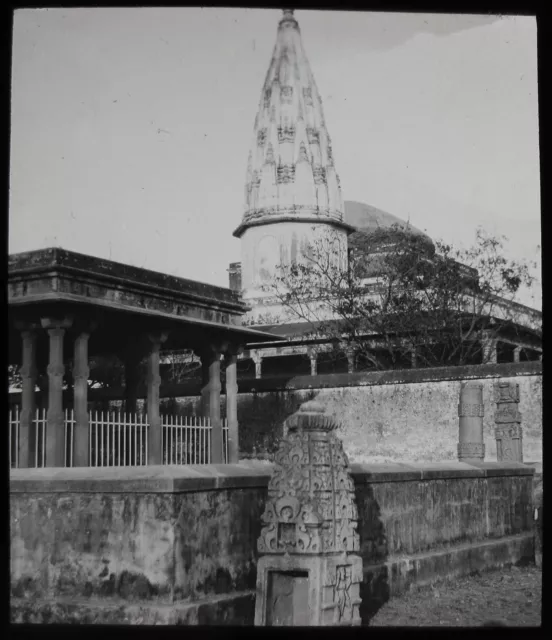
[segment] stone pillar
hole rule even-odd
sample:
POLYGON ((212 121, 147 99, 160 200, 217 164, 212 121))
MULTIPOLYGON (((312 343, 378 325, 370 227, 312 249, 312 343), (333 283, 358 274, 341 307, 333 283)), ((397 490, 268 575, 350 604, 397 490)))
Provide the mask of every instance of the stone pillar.
POLYGON ((513 362, 520 362, 520 357, 521 347, 517 346, 513 351, 513 362))
POLYGON ((48 400, 45 467, 64 467, 66 458, 65 441, 65 429, 63 405, 63 378, 64 374, 63 341, 66 330, 71 326, 72 322, 70 318, 59 319, 49 318, 43 318, 42 325, 49 333, 49 364, 47 368, 48 376, 48 400))
POLYGON ((251 357, 255 364, 255 378, 259 380, 262 376, 262 356, 258 353, 252 353, 251 357))
POLYGON ((147 358, 147 405, 148 429, 148 454, 147 459, 148 465, 159 465, 163 463, 162 436, 162 431, 159 408, 159 391, 161 380, 159 372, 159 366, 160 358, 159 354, 161 345, 165 340, 167 335, 163 333, 148 334, 150 345, 150 349, 147 358))
POLYGON ((210 419, 211 429, 211 457, 210 462, 213 464, 220 464, 224 462, 223 453, 223 444, 222 423, 220 415, 220 394, 221 390, 220 371, 221 348, 217 345, 211 345, 201 353, 203 379, 202 398, 202 406, 205 416, 206 412, 210 419))
POLYGON ((36 435, 33 431, 33 423, 35 412, 35 389, 37 376, 36 357, 36 343, 37 337, 36 330, 39 325, 17 325, 21 332, 22 340, 22 364, 20 371, 22 381, 18 460, 19 468, 26 468, 34 466, 36 435))
POLYGON ((89 325, 81 328, 74 341, 73 389, 73 401, 75 421, 73 447, 73 466, 85 467, 89 465, 89 424, 88 401, 88 381, 90 372, 88 354, 88 342, 93 326, 89 325))
POLYGON ((484 415, 483 394, 483 385, 478 383, 462 383, 460 391, 460 401, 458 406, 459 422, 459 432, 458 455, 459 461, 480 460, 484 460, 485 448, 483 434, 483 419, 484 415))
POLYGON ((228 456, 227 463, 238 463, 239 459, 239 430, 237 414, 237 395, 238 391, 237 376, 237 363, 238 355, 244 350, 241 348, 231 347, 228 350, 226 356, 226 412, 228 428, 228 456))
POLYGON ((310 364, 311 372, 311 376, 316 376, 317 374, 317 353, 314 349, 309 352, 310 364))
POLYGON ((497 341, 494 337, 492 333, 487 331, 483 331, 481 335, 482 353, 482 363, 485 364, 497 363, 497 341))
POLYGON ((497 449, 497 462, 507 461, 523 462, 522 436, 521 415, 518 410, 519 396, 519 385, 507 382, 500 382, 494 386, 494 398, 497 408, 495 414, 495 434, 497 449))
POLYGON ((410 352, 411 358, 411 368, 417 368, 417 351, 418 350, 414 349, 410 352))
POLYGON ((355 353, 353 348, 351 347, 347 347, 346 350, 346 355, 348 363, 348 373, 353 373, 355 369, 355 353))
POLYGON ((360 585, 363 579, 362 559, 359 554, 358 512, 355 500, 355 489, 341 441, 332 432, 337 426, 316 402, 308 402, 288 420, 289 434, 281 441, 268 490, 268 497, 262 519, 262 528, 257 545, 259 554, 255 611, 255 626, 347 626, 360 624, 360 585))

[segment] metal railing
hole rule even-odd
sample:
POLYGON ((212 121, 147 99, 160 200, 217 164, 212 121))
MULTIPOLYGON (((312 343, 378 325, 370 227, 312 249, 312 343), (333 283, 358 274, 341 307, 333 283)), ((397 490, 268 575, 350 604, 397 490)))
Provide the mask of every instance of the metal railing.
MULTIPOLYGON (((148 432, 149 424, 146 416, 141 414, 129 414, 124 412, 92 411, 89 417, 89 467, 138 466, 146 465, 148 456, 148 432)), ((163 464, 171 465, 194 464, 209 464, 211 457, 211 426, 208 418, 161 415, 163 464)), ((34 458, 31 465, 35 467, 44 467, 46 455, 47 415, 46 409, 36 409, 31 436, 33 444, 34 458)), ((16 407, 9 411, 9 447, 11 468, 19 467, 20 409, 16 407)), ((73 466, 73 444, 75 420, 73 410, 68 408, 65 412, 65 467, 73 466)), ((223 451, 224 461, 228 462, 228 426, 226 420, 222 420, 223 434, 223 451)))

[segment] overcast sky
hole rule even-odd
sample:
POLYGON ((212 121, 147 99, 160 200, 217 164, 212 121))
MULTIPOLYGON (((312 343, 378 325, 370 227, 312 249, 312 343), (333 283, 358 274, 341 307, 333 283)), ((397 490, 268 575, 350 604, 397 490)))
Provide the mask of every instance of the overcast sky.
MULTIPOLYGON (((9 251, 14 252, 57 246, 227 287, 229 262, 240 260, 239 241, 231 236, 242 216, 246 164, 254 121, 281 14, 280 10, 165 8, 20 10, 14 13, 9 251)), ((540 240, 540 203, 536 37, 536 19, 523 17, 297 11, 303 42, 320 91, 345 199, 362 201, 408 220, 435 238, 458 244, 472 242, 477 224, 508 237, 510 256, 537 259, 540 240)), ((540 300, 524 296, 523 302, 540 306, 540 300)))

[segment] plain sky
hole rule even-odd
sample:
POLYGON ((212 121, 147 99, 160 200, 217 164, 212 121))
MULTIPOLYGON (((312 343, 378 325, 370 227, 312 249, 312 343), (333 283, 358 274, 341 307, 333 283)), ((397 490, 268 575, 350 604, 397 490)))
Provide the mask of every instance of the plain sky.
MULTIPOLYGON (((21 9, 15 13, 13 48, 9 253, 55 246, 228 287, 228 263, 240 260, 239 241, 231 236, 242 216, 246 162, 263 81, 269 64, 281 10, 198 8, 21 9)), ((345 199, 363 201, 407 220, 434 238, 457 244, 471 244, 477 225, 509 237, 508 255, 540 261, 540 204, 536 32, 536 21, 533 17, 296 11, 305 47, 321 96, 345 199)), ((526 293, 521 301, 541 308, 540 289, 535 299, 526 293)))

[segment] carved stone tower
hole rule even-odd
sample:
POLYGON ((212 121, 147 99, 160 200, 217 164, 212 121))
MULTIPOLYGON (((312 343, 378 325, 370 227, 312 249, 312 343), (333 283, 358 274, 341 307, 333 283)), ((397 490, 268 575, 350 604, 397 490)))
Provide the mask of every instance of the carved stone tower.
POLYGON ((361 559, 359 555, 358 512, 355 502, 354 483, 349 473, 348 462, 340 440, 331 432, 336 426, 315 402, 308 402, 288 422, 288 433, 281 443, 275 458, 275 467, 268 487, 268 498, 262 520, 263 526, 258 542, 259 560, 257 568, 257 584, 255 624, 262 626, 303 626, 360 625, 359 607, 361 602, 359 591, 363 576, 361 559))
POLYGON ((343 203, 338 175, 335 169, 330 137, 326 128, 320 96, 302 44, 299 26, 291 10, 286 9, 279 23, 276 43, 261 95, 248 162, 245 192, 245 209, 242 221, 233 234, 241 240, 241 263, 243 295, 250 303, 256 298, 267 296, 266 287, 273 277, 278 265, 300 261, 307 246, 318 238, 331 238, 335 248, 346 259, 346 235, 353 229, 343 222, 343 203))

